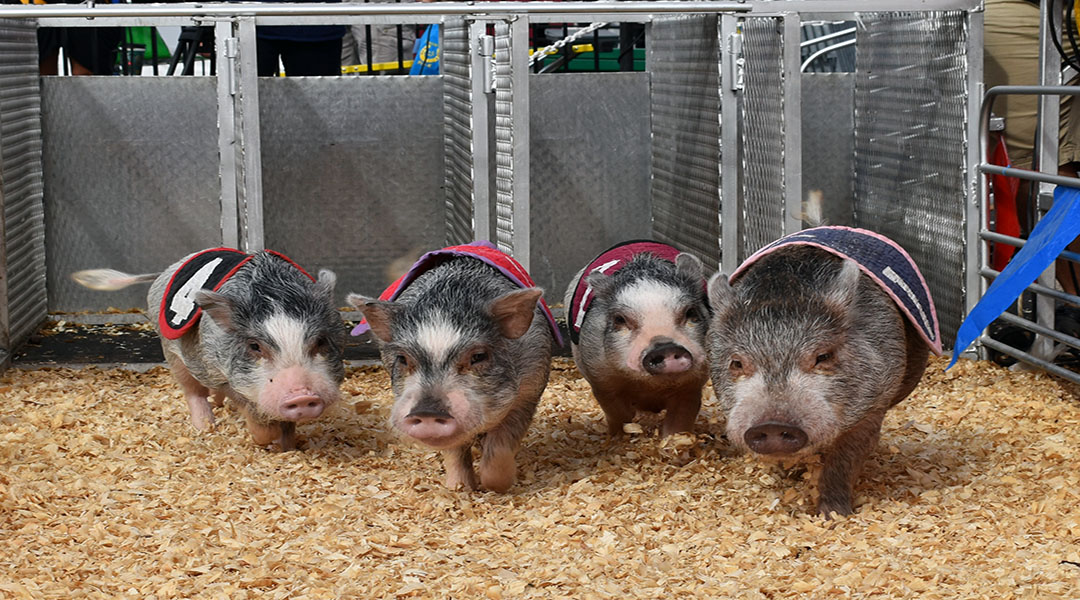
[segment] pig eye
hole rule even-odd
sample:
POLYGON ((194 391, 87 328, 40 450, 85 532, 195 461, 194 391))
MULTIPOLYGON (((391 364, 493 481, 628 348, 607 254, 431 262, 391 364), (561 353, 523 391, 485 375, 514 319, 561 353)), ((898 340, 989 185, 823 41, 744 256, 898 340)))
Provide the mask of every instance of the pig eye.
POLYGON ((815 361, 815 365, 819 365, 828 361, 833 358, 833 352, 823 352, 825 353, 818 354, 815 361))
POLYGON ((485 362, 489 357, 487 352, 480 351, 472 354, 470 358, 470 365, 476 365, 485 362))
POLYGON ((729 368, 732 370, 740 370, 743 368, 743 364, 740 359, 733 358, 730 363, 729 368))
POLYGON ((697 323, 703 320, 700 312, 696 308, 692 307, 686 311, 685 316, 685 321, 692 323, 697 323))
POLYGON ((612 323, 614 327, 626 327, 628 323, 626 318, 621 314, 615 314, 612 318, 612 323))
POLYGON ((249 351, 256 355, 262 356, 263 353, 261 345, 255 341, 249 341, 248 346, 249 351))

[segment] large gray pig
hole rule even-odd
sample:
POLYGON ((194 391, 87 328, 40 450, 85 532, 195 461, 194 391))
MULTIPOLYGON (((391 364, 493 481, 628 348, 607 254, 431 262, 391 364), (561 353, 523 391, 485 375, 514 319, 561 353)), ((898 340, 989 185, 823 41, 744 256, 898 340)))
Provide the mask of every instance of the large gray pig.
POLYGON ((353 330, 355 336, 370 328, 379 344, 383 364, 390 373, 395 397, 390 419, 392 427, 411 440, 442 451, 448 488, 507 491, 515 481, 517 448, 532 419, 549 376, 552 338, 559 335, 547 308, 541 300, 542 293, 516 261, 486 243, 475 243, 427 253, 377 300, 350 293, 347 301, 363 313, 366 321, 353 330), (473 468, 473 444, 480 444, 479 481, 473 468))
POLYGON ((709 334, 712 379, 717 398, 727 417, 727 438, 737 447, 772 460, 790 461, 817 454, 822 456, 818 509, 823 516, 852 513, 853 483, 878 440, 885 412, 909 395, 917 385, 926 366, 929 349, 940 353, 939 331, 931 297, 914 262, 895 242, 867 231, 838 227, 820 227, 781 238, 750 258, 729 279, 719 274, 709 282, 709 295, 714 314, 709 334))
POLYGON ((705 336, 709 318, 702 264, 697 258, 668 245, 650 241, 633 241, 620 244, 600 254, 572 279, 565 296, 573 356, 580 371, 589 382, 597 400, 606 415, 609 432, 617 436, 638 411, 665 412, 662 435, 691 431, 700 409, 702 390, 710 375, 705 348, 705 336))
POLYGON ((226 396, 239 402, 254 442, 263 446, 276 441, 283 450, 295 449, 295 424, 317 418, 339 398, 339 388, 344 376, 342 354, 347 331, 333 303, 335 273, 322 269, 316 281, 292 261, 270 250, 249 255, 232 249, 211 249, 189 255, 159 274, 134 275, 103 269, 73 273, 74 280, 93 289, 120 289, 132 284, 152 281, 148 296, 148 312, 161 339, 164 356, 187 401, 193 426, 203 432, 215 424, 210 399, 220 406, 226 396))

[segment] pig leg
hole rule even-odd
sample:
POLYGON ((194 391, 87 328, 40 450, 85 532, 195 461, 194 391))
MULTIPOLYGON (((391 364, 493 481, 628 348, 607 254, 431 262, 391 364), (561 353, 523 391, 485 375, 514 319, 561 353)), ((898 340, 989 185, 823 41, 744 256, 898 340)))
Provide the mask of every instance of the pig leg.
POLYGON ((669 401, 662 427, 662 435, 667 436, 677 433, 692 432, 701 404, 701 394, 699 389, 697 392, 691 392, 669 401))
MULTIPOLYGON (((265 446, 277 441, 282 441, 282 449, 287 450, 294 449, 285 447, 284 432, 280 422, 265 422, 256 417, 250 407, 244 406, 242 410, 244 414, 246 423, 255 444, 261 446, 265 446)), ((295 439, 292 439, 293 447, 295 446, 295 439)))
POLYGON ((295 430, 297 425, 293 422, 278 422, 281 430, 281 436, 278 441, 282 451, 291 451, 296 449, 296 437, 295 430))
POLYGON ((516 464, 515 457, 519 442, 531 419, 531 411, 528 416, 511 414, 500 426, 486 433, 481 441, 481 454, 479 469, 481 484, 486 489, 497 492, 505 492, 513 485, 516 475, 516 464))
POLYGON ((602 392, 594 387, 594 395, 605 414, 608 426, 609 435, 614 436, 619 436, 623 434, 623 424, 633 421, 636 411, 633 406, 617 393, 606 392, 602 392))
POLYGON ((167 361, 174 377, 181 387, 188 404, 190 417, 193 425, 198 431, 204 432, 212 429, 215 421, 211 406, 207 399, 210 391, 194 378, 178 356, 166 352, 167 361))
POLYGON ((477 486, 476 477, 473 467, 472 449, 471 443, 455 448, 451 448, 442 451, 446 476, 446 485, 449 490, 474 490, 477 486))
POLYGON ((870 414, 844 434, 829 448, 823 454, 823 466, 819 481, 819 491, 818 512, 827 519, 831 518, 831 513, 847 515, 852 513, 853 490, 854 482, 870 452, 874 449, 878 441, 884 413, 879 412, 870 414))
POLYGON ((210 390, 211 394, 211 402, 213 406, 219 408, 224 406, 225 400, 227 396, 225 390, 221 389, 214 389, 210 390))

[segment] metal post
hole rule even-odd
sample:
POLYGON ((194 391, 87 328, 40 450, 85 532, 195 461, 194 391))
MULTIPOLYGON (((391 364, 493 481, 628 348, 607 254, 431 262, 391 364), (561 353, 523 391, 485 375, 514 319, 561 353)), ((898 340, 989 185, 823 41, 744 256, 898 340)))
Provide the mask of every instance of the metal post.
MULTIPOLYGON (((987 244, 980 240, 980 232, 985 226, 987 179, 978 169, 983 149, 980 118, 969 118, 967 125, 967 146, 966 167, 970 184, 966 186, 965 211, 965 239, 966 253, 964 301, 966 315, 970 312, 981 298, 987 287, 987 281, 980 276, 980 270, 988 265, 987 244)), ((968 22, 970 39, 967 48, 967 63, 968 115, 975 115, 980 113, 983 93, 983 63, 982 59, 983 37, 983 12, 970 12, 968 22)), ((975 351, 980 359, 987 359, 987 353, 981 344, 975 344, 975 351)))
POLYGON ((798 13, 787 13, 782 16, 784 30, 783 37, 783 85, 784 91, 783 122, 784 140, 783 144, 784 160, 783 168, 784 172, 785 208, 783 232, 789 234, 802 229, 802 152, 801 91, 801 19, 798 13))
POLYGON ((251 17, 238 17, 239 57, 239 88, 240 98, 237 118, 242 148, 240 187, 240 249, 248 253, 265 248, 262 202, 261 152, 255 19, 251 17))
POLYGON ((474 238, 478 240, 492 240, 493 233, 491 229, 491 188, 490 131, 489 122, 492 106, 491 70, 494 64, 494 39, 487 35, 487 22, 471 22, 468 27, 468 37, 471 50, 471 108, 473 159, 473 222, 474 238))
MULTIPOLYGON (((1038 113, 1037 138, 1035 148, 1035 159, 1040 172, 1056 175, 1058 167, 1058 142, 1060 110, 1060 98, 1052 95, 1042 95, 1039 102, 1038 113)), ((1039 62, 1040 84, 1046 86, 1061 85, 1060 65, 1056 55, 1050 55, 1050 36, 1060 34, 1048 28, 1047 17, 1050 11, 1057 10, 1060 17, 1061 2, 1052 0, 1040 3, 1039 62)), ((1038 324, 1049 329, 1054 329, 1054 319, 1055 301, 1047 296, 1036 293, 1036 319, 1038 324)), ((1053 338, 1037 333, 1029 354, 1046 361, 1052 356, 1055 344, 1053 338)), ((1052 202, 1054 185, 1043 182, 1039 182, 1037 197, 1028 201, 1035 203, 1034 209, 1039 218, 1052 202)), ((1046 287, 1055 287, 1055 269, 1052 263, 1038 278, 1038 283, 1046 287)))
POLYGON ((510 71, 513 93, 512 101, 513 179, 511 192, 513 204, 513 255, 527 271, 530 267, 531 255, 530 163, 529 140, 530 114, 529 103, 528 27, 529 23, 527 16, 522 15, 514 19, 510 25, 511 44, 510 71))
POLYGON ((221 213, 220 218, 221 242, 224 247, 239 247, 237 183, 238 179, 237 153, 239 149, 235 117, 237 109, 237 39, 233 32, 234 23, 230 19, 215 23, 215 40, 216 54, 221 58, 217 72, 219 152, 220 199, 221 213))
POLYGON ((723 14, 720 18, 721 51, 720 72, 720 100, 721 104, 720 123, 720 225, 721 271, 729 275, 738 267, 741 241, 740 226, 742 211, 740 192, 738 101, 740 59, 741 53, 741 35, 738 31, 739 18, 731 14, 723 14))

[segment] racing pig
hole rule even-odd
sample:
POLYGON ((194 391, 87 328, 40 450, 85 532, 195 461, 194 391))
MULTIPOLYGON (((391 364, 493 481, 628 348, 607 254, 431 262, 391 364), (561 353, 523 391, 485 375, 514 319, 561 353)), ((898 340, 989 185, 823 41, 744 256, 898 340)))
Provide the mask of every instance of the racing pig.
POLYGON ((718 274, 709 281, 709 295, 714 314, 708 335, 713 386, 726 418, 727 438, 737 447, 771 460, 790 461, 818 453, 822 458, 817 511, 826 516, 852 513, 853 484, 868 454, 876 447, 885 411, 911 394, 925 370, 929 350, 941 353, 937 316, 931 296, 915 263, 897 243, 866 230, 837 227, 818 227, 786 236, 762 249, 741 265, 729 280, 718 274))
POLYGON ((276 441, 283 450, 295 449, 295 424, 319 417, 325 409, 339 399, 339 386, 345 374, 342 358, 346 329, 333 303, 335 273, 322 269, 317 280, 283 255, 267 250, 250 255, 233 249, 217 248, 191 254, 159 274, 131 275, 107 269, 80 271, 71 276, 78 282, 93 289, 116 290, 135 283, 152 282, 148 293, 148 311, 160 336, 164 357, 187 399, 192 423, 200 432, 212 428, 214 419, 209 397, 219 406, 227 395, 239 403, 255 443, 263 446, 276 441))
POLYGON ((600 254, 572 279, 565 295, 572 352, 578 368, 591 385, 595 397, 606 415, 609 433, 619 435, 638 410, 655 412, 666 411, 661 430, 663 435, 691 431, 700 408, 702 390, 710 374, 704 345, 709 316, 702 265, 697 258, 665 244, 648 241, 635 241, 620 244, 600 254))
POLYGON ((347 300, 364 314, 365 320, 352 331, 356 336, 370 329, 379 344, 383 364, 390 373, 395 397, 390 419, 392 427, 407 438, 442 452, 446 473, 446 486, 452 489, 485 489, 503 492, 515 481, 517 448, 530 423, 549 376, 552 338, 560 339, 558 329, 531 278, 517 262, 485 241, 428 252, 376 300, 351 293, 347 300), (480 443, 479 481, 473 468, 473 443, 480 443))

